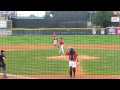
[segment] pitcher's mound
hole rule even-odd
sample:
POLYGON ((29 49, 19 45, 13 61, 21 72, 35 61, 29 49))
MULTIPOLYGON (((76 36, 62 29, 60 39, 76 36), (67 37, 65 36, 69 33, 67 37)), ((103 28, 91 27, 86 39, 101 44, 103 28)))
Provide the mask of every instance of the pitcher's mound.
MULTIPOLYGON (((68 60, 68 56, 62 55, 63 56, 57 56, 47 57, 45 58, 56 60, 68 60)), ((82 55, 77 57, 79 58, 77 59, 81 60, 85 60, 94 59, 99 59, 99 57, 88 56, 82 55)))

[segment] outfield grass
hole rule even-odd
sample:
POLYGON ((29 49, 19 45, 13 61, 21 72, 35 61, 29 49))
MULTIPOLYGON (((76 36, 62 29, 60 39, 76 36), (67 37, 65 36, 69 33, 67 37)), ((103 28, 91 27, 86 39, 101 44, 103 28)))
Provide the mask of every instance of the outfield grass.
MULTIPOLYGON (((59 34, 58 39, 60 39, 62 37, 63 37, 63 38, 65 42, 65 44, 120 44, 120 36, 115 36, 111 35, 107 36, 109 35, 101 36, 103 35, 96 36, 86 35, 70 36, 60 36, 59 34)), ((0 37, 0 45, 25 45, 32 44, 30 45, 35 44, 51 44, 51 39, 52 41, 53 36, 6 36, 8 37, 4 36, 6 37, 2 36, 4 37, 0 37)))
MULTIPOLYGON (((22 51, 6 52, 7 58, 7 70, 9 74, 27 75, 29 75, 34 74, 32 75, 39 74, 58 74, 68 74, 68 69, 69 71, 68 65, 68 61, 62 60, 52 60, 45 58, 47 57, 54 56, 58 56, 58 49, 54 50, 50 49, 52 50, 34 50, 22 51)), ((84 49, 78 49, 77 52, 81 55, 95 56, 100 57, 100 59, 92 60, 85 60, 81 62, 81 64, 83 68, 85 74, 99 74, 97 75, 104 74, 120 74, 120 59, 119 61, 120 55, 120 51, 110 50, 102 50, 84 49)))

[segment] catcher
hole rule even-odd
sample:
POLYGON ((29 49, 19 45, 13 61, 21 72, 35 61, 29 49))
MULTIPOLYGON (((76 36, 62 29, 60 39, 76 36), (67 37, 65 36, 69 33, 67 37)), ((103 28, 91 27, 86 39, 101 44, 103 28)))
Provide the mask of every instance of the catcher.
MULTIPOLYGON (((75 52, 73 48, 70 48, 70 51, 65 53, 67 54, 65 55, 69 55, 69 70, 70 78, 72 78, 72 74, 74 78, 75 77, 76 71, 76 65, 77 63, 75 63, 80 61, 77 59, 78 54, 75 52)), ((78 64, 79 64, 80 63, 78 63, 78 64)))
POLYGON ((6 65, 4 61, 5 59, 6 61, 6 58, 4 54, 5 51, 3 50, 1 50, 0 61, 0 68, 2 68, 3 72, 5 78, 7 78, 6 73, 6 65))

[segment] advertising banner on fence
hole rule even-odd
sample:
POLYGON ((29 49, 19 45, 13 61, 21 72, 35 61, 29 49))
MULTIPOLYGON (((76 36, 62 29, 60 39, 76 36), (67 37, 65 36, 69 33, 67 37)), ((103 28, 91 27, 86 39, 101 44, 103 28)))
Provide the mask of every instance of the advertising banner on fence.
POLYGON ((117 35, 120 35, 120 28, 117 28, 117 35))
POLYGON ((3 36, 12 35, 12 30, 8 29, 9 30, 4 29, 0 29, 0 36, 3 36))
POLYGON ((96 32, 96 30, 92 30, 92 34, 95 35, 96 35, 97 30, 96 32))
POLYGON ((92 35, 106 35, 105 28, 96 28, 98 29, 93 29, 92 31, 92 35))
POLYGON ((110 27, 112 28, 107 28, 107 34, 110 35, 116 35, 117 33, 117 28, 114 28, 110 27))
POLYGON ((105 33, 104 29, 103 31, 102 29, 100 33, 102 34, 100 35, 102 35, 106 34, 105 33))
POLYGON ((0 28, 7 28, 7 22, 5 21, 0 21, 0 28))

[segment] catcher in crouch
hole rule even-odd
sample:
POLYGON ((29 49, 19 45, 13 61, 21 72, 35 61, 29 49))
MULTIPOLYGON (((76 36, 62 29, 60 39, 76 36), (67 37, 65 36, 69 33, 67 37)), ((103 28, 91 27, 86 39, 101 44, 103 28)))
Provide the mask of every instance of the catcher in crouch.
POLYGON ((75 52, 73 48, 72 49, 71 47, 69 52, 65 52, 67 53, 65 54, 69 56, 69 67, 70 71, 69 69, 70 73, 69 71, 70 77, 71 79, 73 74, 73 77, 75 77, 76 71, 76 62, 80 62, 79 61, 77 58, 78 54, 75 52))

